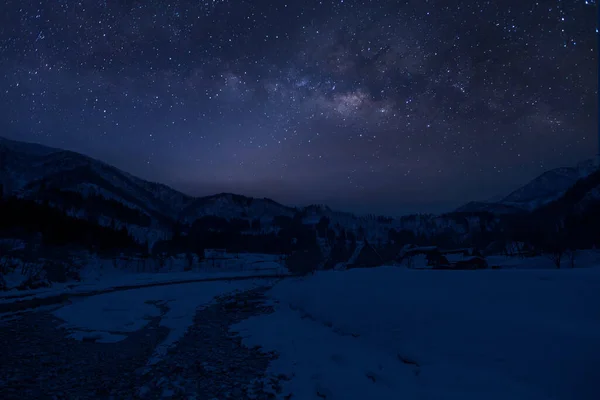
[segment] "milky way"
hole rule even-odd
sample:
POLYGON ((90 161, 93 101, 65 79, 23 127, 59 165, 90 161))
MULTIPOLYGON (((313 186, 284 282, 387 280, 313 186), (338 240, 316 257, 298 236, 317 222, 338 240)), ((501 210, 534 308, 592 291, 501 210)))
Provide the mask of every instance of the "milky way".
POLYGON ((275 199, 293 205, 320 203, 352 211, 396 214, 449 209, 466 201, 486 199, 514 188, 546 169, 575 163, 595 155, 598 107, 596 1, 406 1, 230 1, 96 1, 7 1, 3 3, 0 19, 0 120, 3 136, 80 151, 142 177, 162 182, 194 195, 226 191, 275 199))

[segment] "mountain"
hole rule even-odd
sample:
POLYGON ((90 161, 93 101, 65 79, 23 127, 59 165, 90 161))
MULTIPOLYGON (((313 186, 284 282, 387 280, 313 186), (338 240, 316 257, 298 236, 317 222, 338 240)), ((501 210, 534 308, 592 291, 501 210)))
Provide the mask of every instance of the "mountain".
POLYGON ((165 237, 177 220, 188 224, 201 217, 209 215, 225 218, 270 219, 278 215, 293 216, 295 208, 285 206, 269 199, 258 199, 226 193, 203 197, 194 198, 162 184, 145 181, 98 160, 75 152, 0 138, 0 180, 2 195, 12 195, 22 198, 48 202, 78 217, 95 219, 102 224, 125 224, 129 230, 142 240, 154 241, 165 237))
POLYGON ((542 174, 524 186, 516 190, 500 201, 501 204, 510 205, 529 210, 532 210, 559 198, 571 187, 579 180, 586 177, 598 169, 593 160, 587 160, 574 167, 565 167, 553 169, 542 174))
POLYGON ((573 167, 561 167, 547 171, 505 197, 495 202, 470 202, 458 208, 456 212, 490 212, 496 214, 509 214, 532 211, 559 198, 571 187, 579 180, 588 176, 598 169, 593 160, 587 160, 573 167))
MULTIPOLYGON (((361 225, 368 226, 370 218, 357 217, 348 213, 337 213, 324 206, 310 206, 302 209, 286 206, 267 198, 261 199, 226 193, 196 198, 182 193, 165 185, 146 181, 129 174, 103 162, 75 152, 29 143, 0 138, 0 182, 2 195, 47 202, 79 218, 92 219, 103 225, 125 226, 138 240, 152 242, 169 237, 175 222, 190 224, 201 217, 210 216, 232 219, 260 220, 263 226, 269 229, 269 225, 276 216, 292 217, 298 212, 305 216, 304 223, 315 224, 325 215, 334 223, 341 223, 354 229, 361 225)), ((383 230, 375 234, 385 235, 383 230)))
POLYGON ((292 217, 295 213, 297 209, 286 206, 267 198, 260 199, 228 193, 222 193, 215 195, 195 198, 184 207, 178 216, 183 222, 190 223, 199 218, 205 216, 217 216, 222 218, 259 219, 263 222, 269 221, 275 216, 285 216, 292 217))
POLYGON ((38 198, 53 189, 57 190, 78 192, 87 197, 98 195, 121 202, 129 207, 139 209, 150 215, 176 217, 177 210, 191 201, 191 197, 185 195, 162 184, 148 182, 131 175, 105 163, 75 152, 58 149, 0 138, 0 173, 5 194, 17 194, 21 197, 30 198, 38 198))
POLYGON ((21 198, 47 202, 77 217, 95 220, 102 225, 116 224, 117 227, 125 223, 133 235, 145 242, 148 237, 152 241, 164 236, 161 232, 177 218, 178 211, 191 202, 192 198, 162 184, 147 182, 100 161, 75 152, 0 138, 0 181, 3 195, 13 195, 21 198))
POLYGON ((530 240, 554 250, 591 248, 600 244, 600 200, 600 170, 598 170, 579 180, 558 198, 538 208, 515 221, 516 232, 520 232, 522 238, 530 240))
POLYGON ((535 212, 542 214, 549 214, 562 216, 575 215, 582 215, 587 213, 592 210, 600 212, 600 170, 596 170, 589 175, 579 180, 573 185, 561 196, 557 199, 539 208, 535 212))
POLYGON ((277 233, 285 219, 299 221, 308 226, 315 226, 323 220, 334 234, 343 236, 345 232, 352 232, 359 240, 364 237, 373 243, 386 243, 390 237, 390 231, 411 232, 424 240, 443 237, 454 242, 464 241, 482 232, 495 230, 500 221, 499 214, 527 213, 538 205, 547 204, 561 195, 581 177, 593 170, 592 162, 584 163, 577 167, 552 170, 542 175, 498 202, 472 202, 453 212, 441 215, 415 215, 396 218, 377 216, 357 216, 351 213, 335 211, 324 205, 312 205, 300 208, 287 206, 266 198, 261 199, 227 193, 203 197, 192 197, 162 184, 145 181, 98 160, 75 152, 0 138, 0 194, 42 202, 62 210, 71 216, 118 229, 125 228, 137 240, 150 246, 159 241, 169 239, 177 229, 185 229, 204 217, 212 217, 198 226, 220 226, 215 217, 232 222, 232 226, 247 226, 250 232, 265 234, 277 233), (248 221, 240 225, 240 220, 248 221))
POLYGON ((500 215, 505 214, 512 214, 526 212, 526 210, 517 206, 510 205, 499 202, 484 202, 472 201, 456 209, 455 212, 462 213, 483 212, 487 212, 500 215))

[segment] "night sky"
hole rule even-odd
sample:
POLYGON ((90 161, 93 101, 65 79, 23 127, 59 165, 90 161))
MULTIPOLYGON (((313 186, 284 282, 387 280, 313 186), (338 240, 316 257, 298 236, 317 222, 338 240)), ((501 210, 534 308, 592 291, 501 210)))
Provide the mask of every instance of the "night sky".
POLYGON ((447 210, 470 200, 484 200, 510 191, 549 168, 573 164, 595 155, 597 146, 597 81, 596 2, 591 0, 551 1, 353 1, 271 0, 217 1, 4 0, 0 17, 0 132, 2 136, 79 151, 146 179, 161 182, 195 196, 226 191, 273 199, 291 205, 325 203, 335 208, 363 213, 398 214, 447 210))

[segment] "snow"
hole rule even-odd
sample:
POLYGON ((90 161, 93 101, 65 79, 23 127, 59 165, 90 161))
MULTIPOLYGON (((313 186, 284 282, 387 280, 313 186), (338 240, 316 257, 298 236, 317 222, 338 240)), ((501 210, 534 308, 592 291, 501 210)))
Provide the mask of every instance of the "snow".
MULTIPOLYGON (((552 269, 556 268, 552 261, 549 257, 543 256, 522 257, 516 256, 493 255, 485 257, 489 266, 498 266, 502 268, 519 269, 552 269)), ((565 267, 567 263, 565 260, 565 267)))
MULTIPOLYGON (((493 255, 485 257, 489 266, 500 266, 501 268, 524 269, 556 269, 552 259, 545 255, 526 257, 498 255, 493 255)), ((575 268, 588 268, 594 266, 600 265, 600 251, 593 249, 578 250, 575 255, 575 268)), ((565 254, 561 264, 561 268, 570 268, 570 261, 565 254)))
POLYGON ((154 284, 171 284, 184 283, 195 280, 211 280, 216 279, 223 280, 241 278, 251 278, 255 276, 265 277, 263 276, 281 277, 287 275, 287 273, 281 272, 272 272, 270 273, 259 270, 251 270, 252 271, 216 272, 186 272, 164 273, 115 274, 113 277, 104 277, 97 281, 91 281, 78 283, 62 284, 58 284, 50 288, 45 288, 20 291, 9 291, 0 293, 0 304, 37 298, 49 297, 65 293, 70 294, 79 294, 118 289, 126 287, 144 286, 154 284))
POLYGON ((510 205, 514 205, 523 209, 530 210, 548 203, 558 198, 564 194, 566 190, 573 186, 579 179, 587 177, 597 169, 593 159, 589 159, 584 161, 573 167, 562 167, 553 169, 545 172, 528 183, 511 193, 500 202, 503 204, 510 205))
POLYGON ((109 293, 83 298, 53 312, 55 316, 66 322, 62 325, 70 331, 70 337, 79 340, 94 338, 98 342, 108 343, 120 341, 126 338, 129 333, 139 330, 146 326, 151 318, 161 317, 160 325, 169 328, 169 335, 155 350, 153 357, 149 361, 149 365, 158 362, 168 349, 182 337, 193 322, 197 308, 210 303, 217 296, 239 290, 247 290, 266 284, 273 283, 268 280, 248 280, 231 282, 224 281, 193 283, 153 287, 109 293), (168 310, 163 314, 159 306, 165 306, 168 310))
MULTIPOLYGON (((63 293, 82 293, 107 290, 127 286, 138 286, 156 283, 157 284, 185 282, 191 280, 240 278, 267 275, 277 277, 285 276, 289 273, 279 256, 266 254, 249 254, 241 253, 237 255, 228 254, 226 258, 217 260, 213 266, 212 260, 205 260, 192 271, 182 271, 187 262, 184 257, 167 260, 166 270, 159 272, 135 272, 137 259, 119 260, 118 265, 114 266, 114 260, 87 257, 83 258, 84 266, 80 272, 81 282, 55 283, 52 287, 18 291, 14 289, 0 293, 0 304, 20 300, 27 300, 54 296, 63 293)), ((5 276, 8 288, 15 288, 27 278, 20 268, 5 276)), ((155 259, 147 262, 156 263, 155 259)))
POLYGON ((291 393, 298 399, 478 399, 600 399, 600 369, 596 366, 600 355, 600 268, 549 270, 416 271, 404 268, 382 267, 381 268, 320 272, 311 277, 285 280, 276 285, 269 293, 276 307, 275 313, 246 320, 231 328, 243 335, 245 345, 261 345, 265 350, 278 352, 281 356, 270 365, 272 375, 284 374, 292 379, 283 382, 282 398, 291 393))
POLYGON ((262 222, 270 221, 275 216, 287 216, 291 217, 295 214, 295 209, 278 203, 272 200, 265 198, 263 199, 246 197, 229 193, 223 193, 204 197, 197 197, 186 206, 182 213, 184 222, 191 223, 200 217, 210 215, 229 219, 233 218, 252 219, 260 218, 262 222))
POLYGON ((205 271, 216 270, 239 271, 278 271, 287 272, 284 266, 284 260, 281 255, 256 253, 226 253, 218 255, 214 255, 214 259, 211 258, 212 254, 210 252, 200 264, 199 269, 205 271))
POLYGON ((358 242, 356 247, 353 253, 349 259, 346 263, 349 264, 353 264, 357 261, 356 260, 364 247, 364 241, 359 241, 361 242, 358 242))

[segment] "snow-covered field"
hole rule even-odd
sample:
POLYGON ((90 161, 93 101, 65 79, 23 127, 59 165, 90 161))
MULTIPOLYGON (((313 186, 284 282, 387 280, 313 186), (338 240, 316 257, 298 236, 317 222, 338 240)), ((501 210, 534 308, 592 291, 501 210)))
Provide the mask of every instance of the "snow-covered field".
POLYGON ((269 271, 286 269, 283 267, 285 260, 279 255, 256 253, 226 253, 214 259, 208 258, 199 263, 198 270, 203 271, 210 271, 214 270, 219 271, 269 271))
MULTIPOLYGON (((545 255, 530 257, 508 256, 500 255, 486 256, 486 259, 489 266, 499 266, 503 268, 526 269, 556 269, 552 259, 545 255)), ((592 249, 580 250, 575 253, 574 264, 574 268, 587 268, 593 266, 600 265, 600 251, 592 249)), ((569 257, 564 255, 561 262, 561 268, 571 268, 569 257)))
MULTIPOLYGON (((198 264, 190 271, 183 271, 185 260, 177 258, 168 261, 173 265, 168 265, 156 272, 136 272, 136 261, 121 260, 117 265, 111 260, 102 259, 91 257, 85 260, 85 265, 80 269, 81 282, 54 283, 49 287, 27 290, 11 290, 0 292, 0 303, 14 301, 13 299, 41 298, 56 295, 62 293, 75 293, 88 292, 126 286, 136 286, 154 283, 174 283, 193 280, 263 276, 283 276, 288 274, 288 270, 278 256, 266 254, 241 254, 227 254, 224 258, 215 260, 205 260, 198 264)), ((9 288, 14 288, 26 279, 26 275, 20 270, 16 270, 5 277, 9 288)))
POLYGON ((279 399, 291 393, 294 398, 305 400, 317 399, 422 399, 474 399, 600 399, 600 268, 549 270, 416 271, 403 268, 383 267, 373 269, 321 272, 312 277, 283 280, 269 292, 276 306, 276 313, 246 320, 231 328, 243 334, 246 345, 258 345, 281 354, 271 366, 270 372, 289 376, 279 399))
POLYGON ((83 294, 101 291, 107 291, 118 290, 122 288, 131 288, 149 286, 153 284, 161 285, 172 284, 184 284, 191 281, 214 280, 221 280, 258 277, 264 277, 266 276, 276 278, 287 275, 287 271, 280 271, 270 272, 260 271, 201 272, 152 273, 140 274, 121 274, 110 277, 105 277, 96 281, 85 281, 74 284, 56 284, 49 288, 44 288, 29 290, 0 292, 0 304, 26 300, 39 299, 55 296, 62 294, 83 294))
MULTIPOLYGON (((600 270, 597 252, 583 252, 578 259, 577 268, 554 269, 549 259, 489 258, 487 263, 513 267, 508 269, 469 271, 412 270, 404 267, 387 267, 320 272, 305 278, 289 278, 278 283, 269 293, 276 310, 273 314, 250 318, 231 328, 243 336, 245 344, 277 352, 281 356, 271 364, 270 374, 288 376, 278 399, 290 394, 300 400, 341 399, 417 399, 421 400, 456 399, 574 399, 583 400, 600 398, 600 367, 600 270)), ((136 273, 107 265, 87 264, 80 283, 30 291, 10 291, 0 294, 0 304, 66 293, 87 293, 123 287, 170 283, 174 285, 141 288, 72 299, 73 303, 55 310, 53 314, 63 320, 72 337, 79 340, 93 338, 100 342, 119 341, 148 324, 150 318, 159 317, 170 332, 166 340, 157 347, 149 365, 159 361, 166 350, 180 339, 192 323, 197 310, 219 295, 273 283, 276 277, 287 273, 276 256, 252 255, 229 256, 204 261, 200 268, 185 272, 175 267, 172 272, 136 273), (181 283, 195 279, 249 277, 273 273, 274 279, 181 283)))
POLYGON ((82 285, 107 285, 112 286, 134 284, 148 282, 155 282, 178 281, 194 279, 226 277, 241 277, 267 274, 284 275, 288 273, 287 269, 277 255, 245 253, 233 254, 225 253, 222 258, 204 260, 194 265, 191 271, 183 271, 186 264, 184 256, 167 260, 165 267, 155 272, 135 272, 135 268, 120 265, 116 267, 106 263, 102 265, 89 263, 82 271, 82 285))
POLYGON ((131 332, 141 329, 148 324, 150 317, 161 317, 160 325, 170 329, 167 338, 155 349, 154 356, 149 360, 149 364, 153 364, 160 360, 170 346, 182 337, 193 321, 197 309, 208 304, 217 296, 241 290, 246 290, 272 283, 272 281, 259 279, 230 282, 225 281, 193 283, 152 287, 103 294, 80 299, 53 312, 55 316, 65 321, 63 326, 69 329, 71 337, 80 340, 94 338, 98 342, 108 343, 122 340, 131 332), (166 312, 160 310, 163 305, 166 312))
MULTIPOLYGON (((503 255, 489 255, 485 257, 489 268, 494 267, 498 267, 504 269, 556 269, 553 259, 547 255, 532 256, 524 257, 516 255, 511 256, 503 255)), ((585 268, 600 265, 600 251, 593 249, 587 249, 585 250, 579 250, 575 253, 573 258, 574 268, 585 268)), ((401 265, 416 268, 426 269, 431 268, 427 263, 425 254, 417 254, 417 255, 404 259, 401 265)), ((462 254, 444 254, 444 256, 451 264, 471 258, 471 256, 466 256, 462 254)), ((561 264, 561 268, 571 268, 571 261, 567 253, 562 257, 561 264)))

